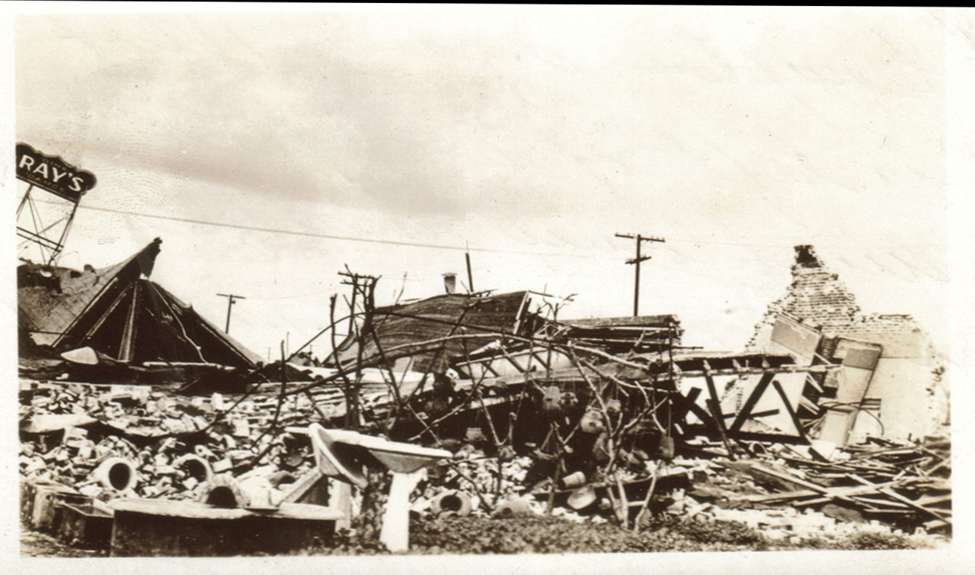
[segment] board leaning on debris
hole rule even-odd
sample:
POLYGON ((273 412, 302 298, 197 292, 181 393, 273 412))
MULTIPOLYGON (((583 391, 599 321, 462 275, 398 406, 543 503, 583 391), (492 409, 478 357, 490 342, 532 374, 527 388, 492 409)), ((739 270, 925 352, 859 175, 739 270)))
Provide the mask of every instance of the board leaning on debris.
MULTIPOLYGON (((760 531, 767 545, 871 532, 918 538, 919 546, 943 543, 951 536, 951 464, 945 372, 922 330, 907 316, 863 315, 851 294, 807 246, 798 246, 789 294, 771 305, 745 352, 713 352, 682 346, 680 321, 674 315, 562 320, 570 302, 535 292, 449 294, 377 308, 372 297, 379 278, 341 271, 349 295, 330 299, 328 327, 314 339, 335 351, 316 359, 305 348, 267 365, 149 278, 161 244, 158 240, 115 267, 83 272, 28 263, 20 267, 20 458, 23 528, 54 533, 68 544, 120 555, 214 555, 328 553, 354 537, 380 550, 407 551, 412 534, 421 534, 422 548, 461 552, 428 541, 441 522, 530 521, 541 515, 592 527, 594 534, 614 525, 621 538, 650 533, 663 521, 738 522, 760 531)), ((561 550, 532 544, 507 548, 503 542, 471 549, 501 552, 561 550)))

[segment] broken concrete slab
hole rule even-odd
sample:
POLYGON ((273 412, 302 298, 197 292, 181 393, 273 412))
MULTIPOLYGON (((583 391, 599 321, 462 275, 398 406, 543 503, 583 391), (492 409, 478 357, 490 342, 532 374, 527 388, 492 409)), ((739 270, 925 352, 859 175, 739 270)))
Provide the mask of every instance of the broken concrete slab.
POLYGON ((255 512, 244 509, 219 508, 201 502, 136 499, 121 499, 112 502, 115 523, 111 541, 111 556, 230 556, 292 553, 326 544, 334 531, 335 522, 341 514, 326 507, 285 502, 275 511, 255 512))
POLYGON ((64 430, 68 428, 79 427, 92 424, 99 420, 86 414, 81 414, 71 413, 69 414, 36 414, 32 415, 29 422, 22 430, 27 433, 33 433, 38 434, 64 430))

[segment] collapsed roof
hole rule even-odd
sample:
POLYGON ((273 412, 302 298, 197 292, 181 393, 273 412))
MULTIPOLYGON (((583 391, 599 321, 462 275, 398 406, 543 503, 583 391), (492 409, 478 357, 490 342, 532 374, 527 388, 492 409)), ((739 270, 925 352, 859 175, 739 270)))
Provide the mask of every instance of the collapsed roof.
POLYGON ((355 361, 357 357, 371 358, 381 353, 389 363, 403 357, 411 358, 413 370, 441 372, 447 368, 449 357, 462 356, 505 334, 529 333, 534 326, 529 326, 523 321, 530 292, 520 291, 496 295, 445 294, 410 303, 376 308, 371 315, 369 323, 361 328, 363 337, 359 338, 350 335, 338 347, 334 356, 336 363, 343 364, 355 361), (459 335, 467 337, 442 340, 447 337, 459 335))
POLYGON ((87 265, 84 271, 36 264, 25 264, 18 267, 18 305, 20 329, 37 345, 61 352, 87 347, 114 361, 134 365, 150 362, 204 364, 217 364, 232 367, 253 368, 261 358, 223 332, 158 284, 147 279, 151 273, 162 242, 159 237, 122 263, 96 270, 87 265))

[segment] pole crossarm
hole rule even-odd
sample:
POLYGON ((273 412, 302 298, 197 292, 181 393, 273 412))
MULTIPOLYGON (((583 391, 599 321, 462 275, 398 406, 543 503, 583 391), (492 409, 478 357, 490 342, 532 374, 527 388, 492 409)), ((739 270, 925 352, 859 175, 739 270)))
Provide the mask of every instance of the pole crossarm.
POLYGON ((639 316, 640 267, 640 263, 651 259, 651 256, 641 256, 641 247, 643 242, 665 242, 664 238, 649 236, 644 236, 640 234, 626 234, 616 233, 615 236, 620 238, 636 240, 636 257, 626 260, 626 264, 635 266, 634 312, 633 317, 639 316))

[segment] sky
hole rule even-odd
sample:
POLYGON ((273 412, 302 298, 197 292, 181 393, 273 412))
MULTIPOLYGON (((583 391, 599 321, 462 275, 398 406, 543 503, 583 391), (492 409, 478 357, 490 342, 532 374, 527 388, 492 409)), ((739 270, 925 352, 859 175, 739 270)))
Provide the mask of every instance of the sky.
POLYGON ((661 237, 666 242, 644 244, 640 312, 678 314, 685 330, 684 343, 717 350, 742 350, 770 302, 786 294, 795 244, 810 244, 856 295, 863 312, 912 313, 943 348, 951 283, 947 157, 949 61, 945 11, 916 9, 452 7, 381 8, 316 7, 274 12, 247 13, 29 14, 14 21, 15 139, 95 173, 99 182, 83 199, 59 263, 71 267, 111 265, 160 236, 164 242, 152 278, 221 327, 228 301, 217 293, 241 294, 231 319, 231 334, 263 357, 286 339, 291 350, 328 324, 328 297, 346 291, 337 272, 346 269, 382 277, 376 291, 379 305, 443 293, 442 273, 455 272, 466 283, 464 250, 470 248, 475 290, 532 290, 573 298, 561 317, 628 316, 632 311, 634 242, 615 233, 661 237))

